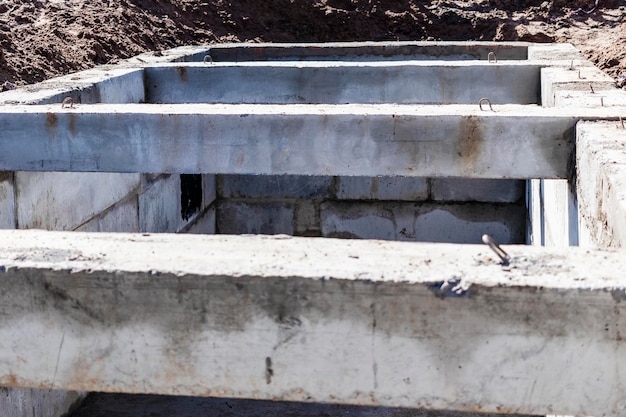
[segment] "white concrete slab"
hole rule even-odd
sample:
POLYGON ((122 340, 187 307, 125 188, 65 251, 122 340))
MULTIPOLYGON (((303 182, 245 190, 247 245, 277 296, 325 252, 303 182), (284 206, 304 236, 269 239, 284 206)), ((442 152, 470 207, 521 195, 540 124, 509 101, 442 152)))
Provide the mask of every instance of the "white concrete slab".
POLYGON ((619 365, 626 352, 626 282, 623 277, 626 261, 623 251, 564 250, 513 246, 504 248, 513 256, 510 267, 502 268, 486 246, 270 237, 58 233, 35 231, 1 231, 0 242, 0 384, 10 386, 284 400, 539 414, 553 413, 602 416, 624 415, 626 373, 619 365))
POLYGON ((616 118, 625 111, 620 107, 575 109, 571 108, 544 109, 537 106, 505 105, 495 106, 493 111, 468 105, 428 106, 410 105, 234 105, 201 104, 185 105, 108 105, 102 104, 63 109, 59 106, 6 106, 1 108, 0 170, 131 172, 271 174, 374 176, 400 176, 488 178, 561 178, 567 175, 568 160, 573 149, 575 123, 581 119, 616 118))

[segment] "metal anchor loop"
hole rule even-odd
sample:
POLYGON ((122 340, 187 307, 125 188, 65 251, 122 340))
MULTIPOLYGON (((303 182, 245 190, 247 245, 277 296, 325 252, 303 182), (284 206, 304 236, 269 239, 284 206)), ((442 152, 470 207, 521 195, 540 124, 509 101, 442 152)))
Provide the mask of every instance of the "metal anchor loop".
POLYGON ((489 99, 487 98, 481 98, 478 103, 481 111, 485 111, 484 110, 482 106, 482 103, 486 101, 489 106, 489 109, 492 111, 494 111, 491 103, 489 99))
POLYGON ((511 259, 510 255, 500 247, 497 243, 490 235, 484 234, 482 238, 483 243, 487 244, 490 248, 501 260, 503 265, 508 265, 511 259))

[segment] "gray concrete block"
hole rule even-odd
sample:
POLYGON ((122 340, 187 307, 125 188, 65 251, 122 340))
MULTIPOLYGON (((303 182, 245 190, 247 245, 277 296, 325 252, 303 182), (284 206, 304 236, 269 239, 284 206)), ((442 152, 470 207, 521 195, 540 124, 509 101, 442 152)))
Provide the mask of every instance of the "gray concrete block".
POLYGON ((157 178, 151 182, 143 192, 139 194, 139 232, 162 233, 173 233, 178 231, 184 227, 186 223, 182 218, 181 210, 180 191, 180 175, 168 175, 157 178))
POLYGON ((580 122, 577 127, 576 167, 579 221, 581 233, 580 246, 603 247, 626 247, 626 130, 616 127, 620 122, 580 122))
POLYGON ((0 173, 0 229, 16 229, 15 191, 13 179, 13 173, 9 172, 0 173))
POLYGON ((427 178, 413 177, 338 177, 337 199, 379 200, 419 201, 427 199, 429 195, 429 186, 427 178))
POLYGON ((23 388, 0 388, 0 408, 3 417, 54 417, 65 416, 70 411, 76 408, 86 395, 86 393, 82 392, 55 390, 42 390, 23 388))
POLYGON ((292 203, 278 202, 244 202, 233 200, 224 200, 218 201, 217 208, 217 215, 216 228, 218 233, 223 234, 281 234, 294 235, 294 230, 293 224, 294 220, 294 206, 292 203))
MULTIPOLYGON (((599 69, 593 66, 584 66, 580 67, 574 67, 573 71, 568 68, 558 67, 541 68, 541 104, 545 107, 549 107, 566 105, 579 106, 576 102, 561 101, 557 103, 556 100, 557 96, 560 91, 583 91, 591 93, 592 89, 598 92, 606 90, 613 90, 615 87, 615 81, 605 73, 599 69)), ((600 105, 598 96, 598 107, 600 105)))
MULTIPOLYGON (((623 392, 614 388, 626 380, 626 368, 617 365, 626 355, 626 342, 623 338, 626 257, 622 251, 540 248, 525 246, 507 247, 513 256, 512 268, 503 268, 486 245, 425 244, 271 236, 124 235, 8 230, 0 231, 0 258, 5 266, 0 294, 0 367, 2 384, 63 387, 118 392, 242 398, 403 407, 427 406, 432 409, 480 410, 486 412, 515 411, 538 415, 558 412, 562 415, 622 416, 623 392), (523 396, 538 385, 536 377, 543 381, 537 395, 523 396), (578 361, 576 366, 564 366, 571 357, 578 361)), ((403 416, 416 416, 405 408, 403 416)))
POLYGON ((15 177, 18 228, 36 228, 52 230, 72 230, 137 190, 140 180, 140 174, 80 173, 48 172, 44 173, 24 172, 16 172, 15 177))
POLYGON ((454 201, 463 202, 467 201, 503 203, 516 202, 524 197, 525 189, 525 181, 519 180, 481 179, 449 178, 435 178, 431 180, 431 198, 436 201, 454 201))
POLYGON ((310 104, 385 103, 408 104, 473 104, 482 96, 488 97, 495 104, 535 104, 539 102, 540 70, 543 65, 537 62, 521 61, 511 61, 504 63, 481 61, 416 61, 389 60, 382 62, 363 61, 359 62, 345 61, 324 62, 320 61, 294 61, 269 62, 263 65, 253 62, 227 62, 208 65, 203 63, 177 64, 164 64, 160 66, 149 66, 145 68, 146 103, 203 103, 310 104), (420 80, 411 83, 406 80, 420 80))
POLYGON ((220 197, 225 198, 266 198, 270 197, 287 198, 322 198, 331 196, 331 190, 333 182, 333 177, 329 176, 267 175, 218 175, 219 191, 220 197))
POLYGON ((324 202, 321 207, 322 236, 327 237, 337 237, 430 242, 471 243, 481 243, 482 234, 489 234, 501 243, 523 243, 525 228, 525 211, 523 206, 515 205, 494 205, 477 203, 457 204, 420 204, 402 203, 350 204, 342 202, 324 202))
POLYGON ((154 172, 161 173, 305 175, 509 178, 563 178, 567 176, 569 158, 573 149, 575 123, 579 119, 615 118, 620 112, 618 107, 547 109, 535 106, 504 105, 494 112, 477 110, 475 105, 420 106, 376 105, 235 105, 187 104, 161 106, 97 104, 51 112, 51 106, 5 106, 0 117, 6 136, 0 143, 0 154, 12 155, 0 161, 0 170, 118 172, 154 172))

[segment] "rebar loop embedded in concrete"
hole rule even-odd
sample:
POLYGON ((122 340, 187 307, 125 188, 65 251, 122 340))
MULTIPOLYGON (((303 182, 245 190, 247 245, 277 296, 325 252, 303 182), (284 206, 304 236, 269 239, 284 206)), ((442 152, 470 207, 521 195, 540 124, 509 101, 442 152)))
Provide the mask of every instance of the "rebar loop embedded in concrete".
POLYGON ((482 106, 483 101, 486 101, 489 105, 490 110, 493 111, 494 111, 491 103, 489 99, 484 97, 479 100, 479 104, 478 102, 481 111, 485 111, 484 110, 482 106))
POLYGON ((74 104, 74 102, 72 98, 71 97, 67 97, 63 100, 62 104, 62 108, 73 108, 74 104))
POLYGON ((493 63, 491 62, 497 63, 498 61, 496 56, 494 52, 492 51, 488 53, 487 58, 489 63, 493 63))
POLYGON ((509 254, 503 250, 491 236, 484 234, 482 237, 482 241, 490 247, 502 261, 502 265, 508 265, 511 259, 509 254))

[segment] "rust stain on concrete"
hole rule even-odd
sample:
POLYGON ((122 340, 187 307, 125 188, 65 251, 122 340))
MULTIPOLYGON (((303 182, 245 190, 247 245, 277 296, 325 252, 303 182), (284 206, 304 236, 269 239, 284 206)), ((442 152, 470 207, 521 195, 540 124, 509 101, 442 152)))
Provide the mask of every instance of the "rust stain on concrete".
POLYGON ((180 66, 176 68, 180 78, 182 82, 186 82, 188 81, 188 77, 187 68, 183 66, 180 66))
POLYGON ((482 133, 479 119, 474 116, 467 116, 460 119, 459 133, 460 133, 456 151, 462 165, 462 170, 464 174, 468 175, 476 171, 476 167, 477 163, 480 159, 481 154, 483 150, 484 139, 482 133))
POLYGON ((58 116, 54 113, 46 113, 46 118, 45 122, 46 128, 50 132, 53 137, 56 137, 56 129, 58 125, 58 116))

